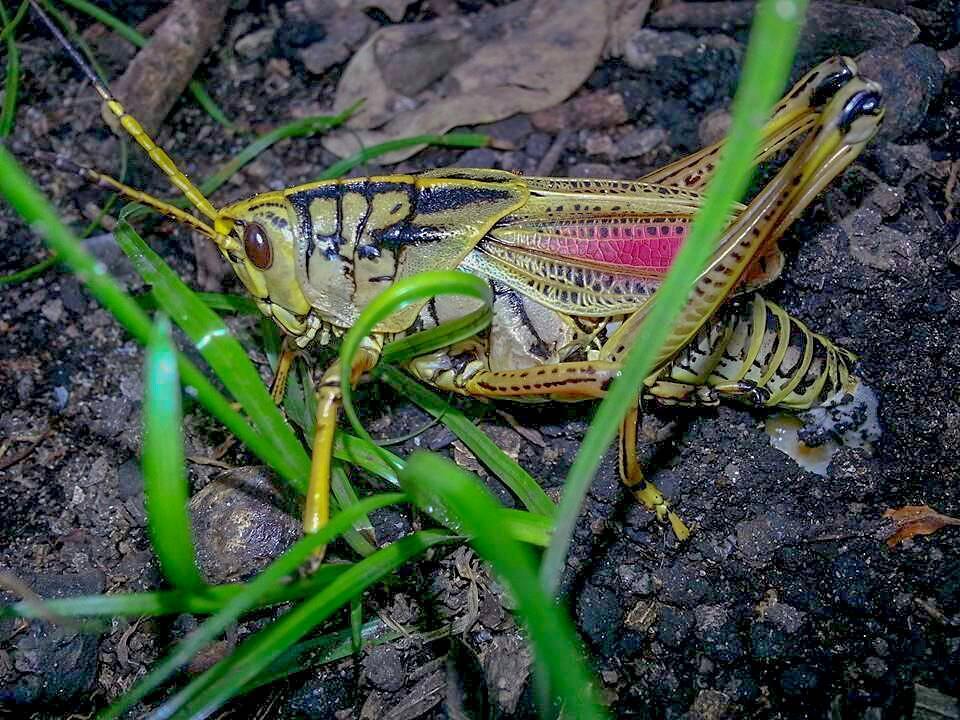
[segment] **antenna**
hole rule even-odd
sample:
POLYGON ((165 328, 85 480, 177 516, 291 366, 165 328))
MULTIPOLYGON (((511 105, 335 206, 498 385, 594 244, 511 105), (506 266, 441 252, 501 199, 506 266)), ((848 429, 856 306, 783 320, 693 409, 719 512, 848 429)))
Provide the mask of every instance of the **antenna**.
MULTIPOLYGON (((35 0, 29 0, 34 11, 66 51, 74 63, 83 73, 104 101, 108 109, 117 119, 123 128, 146 152, 155 164, 185 196, 192 205, 211 221, 217 218, 217 211, 201 192, 174 163, 164 150, 158 147, 135 118, 126 112, 122 105, 113 95, 109 89, 97 76, 88 64, 41 8, 35 0)), ((110 178, 94 173, 97 177, 96 182, 113 181, 108 184, 115 189, 129 195, 121 187, 134 192, 138 192, 110 178)), ((160 206, 166 205, 156 199, 150 202, 139 200, 167 214, 173 214, 160 206)), ((175 215, 179 219, 183 218, 175 215)))

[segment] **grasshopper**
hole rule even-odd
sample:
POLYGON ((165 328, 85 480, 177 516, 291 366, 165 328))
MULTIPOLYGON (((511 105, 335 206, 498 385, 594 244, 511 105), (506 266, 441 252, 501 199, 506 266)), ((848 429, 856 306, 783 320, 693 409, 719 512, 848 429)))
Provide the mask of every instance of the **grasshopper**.
MULTIPOLYGON (((427 269, 459 269, 487 279, 494 295, 490 328, 468 339, 404 362, 412 376, 438 389, 475 397, 522 401, 584 401, 603 397, 630 347, 641 341, 645 314, 699 207, 723 143, 715 144, 635 181, 526 177, 501 170, 450 168, 419 173, 315 182, 255 196, 217 209, 127 112, 54 26, 49 26, 96 89, 108 109, 200 215, 194 215, 100 173, 62 160, 58 163, 84 178, 147 206, 204 235, 215 244, 262 311, 280 326, 287 338, 272 392, 279 403, 293 354, 340 337, 372 299, 391 284, 427 269)), ((669 522, 681 540, 690 533, 656 487, 644 479, 636 454, 638 416, 642 399, 666 404, 715 405, 723 398, 795 411, 816 407, 860 384, 851 370, 856 357, 753 291, 777 278, 784 261, 776 241, 817 194, 855 159, 877 129, 883 115, 880 86, 859 77, 853 60, 837 56, 812 69, 776 106, 764 129, 757 164, 795 143, 789 160, 749 204, 734 207, 729 222, 621 429, 619 448, 619 475, 641 503, 669 522)), ((385 345, 477 311, 477 300, 435 298, 408 306, 379 324, 346 369, 335 362, 320 377, 310 480, 303 521, 305 532, 314 532, 328 521, 331 453, 341 402, 341 373, 348 373, 352 384, 376 365, 385 345)))

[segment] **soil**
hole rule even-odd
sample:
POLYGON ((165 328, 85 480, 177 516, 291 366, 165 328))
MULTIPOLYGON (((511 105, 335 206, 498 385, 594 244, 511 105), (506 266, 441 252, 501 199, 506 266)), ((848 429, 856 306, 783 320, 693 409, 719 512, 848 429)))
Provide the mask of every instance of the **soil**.
MULTIPOLYGON (((884 130, 850 169, 828 188, 787 235, 785 273, 763 293, 818 331, 858 353, 862 375, 879 396, 883 436, 873 451, 841 449, 825 478, 807 473, 769 444, 762 413, 741 407, 648 413, 644 435, 668 437, 647 449, 648 471, 696 532, 681 545, 619 486, 613 456, 606 457, 584 508, 562 588, 616 716, 662 718, 956 718, 960 683, 960 533, 952 527, 887 548, 885 509, 924 504, 960 516, 960 265, 957 174, 960 167, 960 76, 957 71, 960 7, 947 0, 883 0, 875 3, 817 4, 819 34, 805 36, 793 77, 833 53, 859 54, 863 74, 883 82, 889 110, 884 130)), ((161 582, 146 534, 139 469, 142 351, 66 272, 54 270, 23 284, 2 287, 0 366, 0 566, 43 597, 154 589, 161 582)), ((437 551, 365 596, 366 615, 407 629, 406 636, 253 693, 230 708, 223 717, 396 718, 476 716, 535 717, 529 653, 508 609, 511 603, 468 547, 437 551), (452 632, 432 642, 419 634, 440 627, 452 632)), ((744 3, 716 3, 720 17, 677 3, 662 3, 635 37, 645 52, 602 61, 561 114, 521 115, 479 129, 509 142, 514 149, 428 150, 393 168, 405 171, 456 164, 535 172, 550 157, 555 175, 636 177, 717 137, 730 103, 746 38, 744 3), (577 112, 617 95, 626 114, 584 119, 577 112)), ((104 622, 99 635, 37 622, 0 622, 0 706, 20 717, 84 717, 124 691, 197 621, 185 617, 104 622)), ((324 27, 293 22, 307 0, 273 4, 233 1, 223 34, 197 75, 229 115, 253 133, 329 107, 344 57, 315 74, 305 68, 300 50, 325 41, 324 27), (241 40, 266 27, 278 28, 272 43, 262 34, 233 50, 241 40)), ((96 97, 42 31, 31 25, 19 34, 25 77, 12 147, 68 221, 80 228, 104 201, 104 193, 32 162, 31 149, 52 149, 109 172, 117 172, 117 143, 100 122, 96 97)), ((269 477, 247 468, 252 458, 235 447, 217 461, 232 471, 202 461, 189 464, 195 511, 205 572, 221 581, 247 577, 296 537, 295 517, 264 506, 269 477), (239 516, 259 523, 236 543, 221 542, 239 516)), ((589 406, 560 407, 550 413, 505 405, 525 434, 488 409, 478 423, 557 495, 592 412, 589 406)), ((157 139, 192 177, 203 177, 247 144, 248 133, 227 133, 185 96, 166 119, 157 139)), ((309 180, 335 160, 314 138, 281 142, 245 169, 214 198, 218 203, 309 180)), ((201 289, 239 291, 239 284, 182 230, 152 222, 144 234, 179 273, 201 289)), ((429 418, 382 385, 359 393, 366 421, 380 437, 397 437, 426 424, 429 418)), ((4 205, 0 205, 4 274, 43 258, 42 242, 4 205)), ((507 505, 515 502, 442 427, 434 426, 396 450, 402 454, 426 445, 480 472, 507 505)), ((198 411, 187 416, 188 454, 199 459, 217 457, 225 432, 198 411)), ((109 32, 80 24, 110 77, 121 74, 133 50, 109 32)), ((107 233, 90 238, 87 245, 133 291, 144 289, 107 233)), ((413 2, 402 21, 483 11, 485 2, 413 2)), ((375 516, 380 541, 395 539, 426 520, 392 509, 375 516)), ((147 162, 132 152, 126 181, 161 196, 168 190, 147 162)), ((268 377, 254 319, 231 319, 268 377)), ((115 11, 137 22, 160 9, 160 2, 115 3, 115 11)), ((249 633, 262 617, 233 630, 212 657, 249 633)), ((369 32, 391 21, 383 11, 368 10, 369 32)), ((376 174, 382 169, 368 164, 354 174, 376 174)))

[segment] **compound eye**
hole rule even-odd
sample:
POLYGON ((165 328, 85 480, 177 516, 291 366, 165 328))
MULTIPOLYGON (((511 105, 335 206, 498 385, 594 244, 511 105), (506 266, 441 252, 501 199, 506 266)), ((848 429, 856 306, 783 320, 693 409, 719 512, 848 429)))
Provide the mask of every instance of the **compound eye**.
POLYGON ((257 223, 249 223, 246 227, 244 233, 244 251, 248 259, 260 270, 264 270, 270 267, 272 263, 272 249, 267 235, 262 226, 257 223))

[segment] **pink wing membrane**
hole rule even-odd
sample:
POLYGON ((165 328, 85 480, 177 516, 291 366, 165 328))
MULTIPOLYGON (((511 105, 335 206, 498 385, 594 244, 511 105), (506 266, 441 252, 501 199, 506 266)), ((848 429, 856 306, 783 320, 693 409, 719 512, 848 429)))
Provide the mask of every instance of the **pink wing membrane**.
POLYGON ((669 269, 688 231, 688 218, 643 218, 585 218, 581 220, 537 223, 536 230, 515 228, 515 232, 494 232, 496 238, 512 245, 558 257, 615 267, 622 272, 662 275, 669 269))

